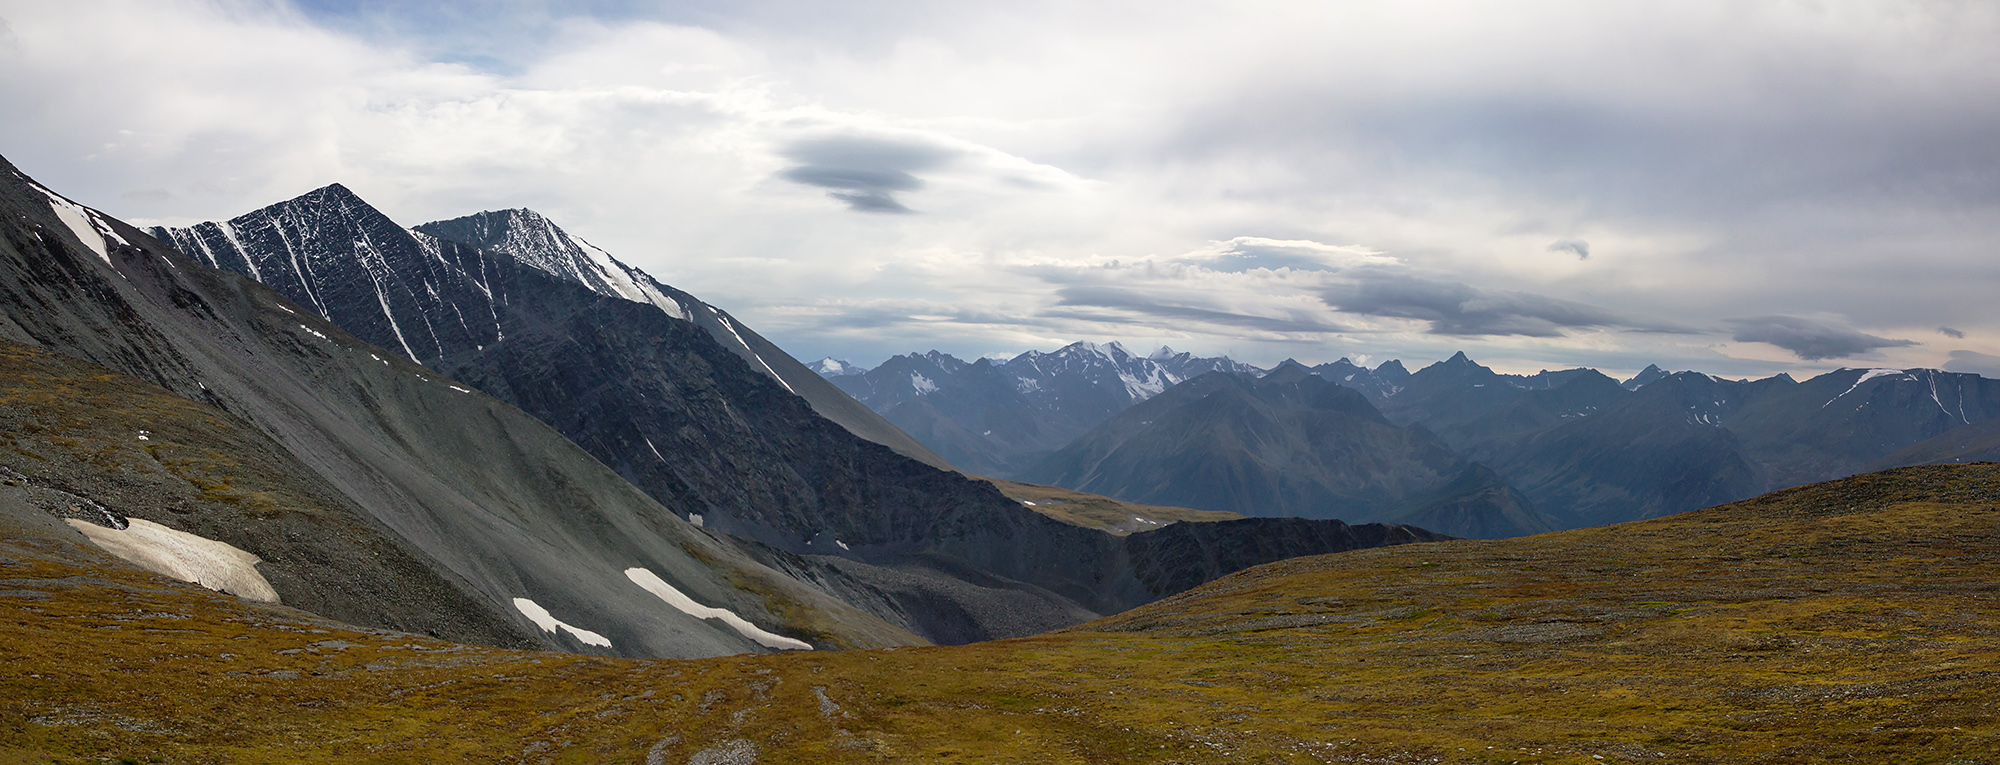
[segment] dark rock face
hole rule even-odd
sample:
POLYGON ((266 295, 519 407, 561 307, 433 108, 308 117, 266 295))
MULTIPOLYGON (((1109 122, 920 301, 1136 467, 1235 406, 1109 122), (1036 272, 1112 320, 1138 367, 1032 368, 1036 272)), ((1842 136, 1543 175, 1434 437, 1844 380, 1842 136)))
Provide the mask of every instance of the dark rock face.
POLYGON ((494 343, 503 335, 497 312, 508 296, 494 291, 489 259, 473 248, 414 234, 394 223, 336 183, 283 203, 224 222, 208 222, 186 229, 154 229, 149 233, 213 267, 250 276, 361 338, 420 362, 437 358, 457 349, 494 343))
POLYGON ((1015 477, 1029 465, 1113 415, 1184 380, 1215 370, 1252 374, 1261 370, 1224 358, 1203 358, 1165 348, 1142 358, 1117 343, 1099 344, 1079 342, 1050 353, 1031 351, 1002 362, 984 358, 969 363, 938 351, 893 357, 875 369, 833 378, 838 386, 964 469, 987 475, 1015 477))
MULTIPOLYGON (((499 625, 548 649, 644 656, 702 656, 768 649, 718 622, 690 617, 625 578, 626 568, 645 568, 698 602, 732 610, 754 623, 830 647, 908 643, 912 636, 754 561, 645 496, 559 433, 516 409, 362 341, 259 283, 198 264, 130 227, 48 194, 9 166, 0 168, 0 337, 100 365, 225 412, 262 432, 340 498, 363 514, 344 527, 372 529, 384 538, 353 543, 397 548, 478 609, 444 637, 498 641, 483 625, 499 625), (542 630, 516 607, 515 598, 531 599, 561 620, 609 638, 610 648, 581 641, 574 632, 542 630)), ((355 309, 356 322, 381 336, 440 344, 483 340, 475 299, 459 294, 430 305, 431 289, 374 287, 375 265, 402 263, 427 287, 478 284, 496 296, 487 305, 505 307, 505 286, 474 270, 476 251, 437 254, 437 270, 416 261, 433 253, 384 252, 398 230, 360 217, 337 224, 360 238, 347 245, 354 264, 346 279, 327 279, 338 245, 317 239, 324 260, 298 248, 307 240, 284 237, 313 278, 292 286, 323 301, 346 295, 376 311, 355 309), (412 314, 420 304, 447 312, 427 325, 412 314)), ((272 535, 265 529, 238 537, 249 551, 268 560, 360 560, 310 535, 272 535)), ((412 582, 412 602, 463 611, 465 607, 421 595, 422 583, 412 582)), ((337 192, 328 191, 331 210, 354 210, 337 192)), ((218 521, 217 526, 257 523, 249 517, 218 521)), ((387 617, 371 626, 396 627, 387 617)))
POLYGON ((1117 415, 1042 462, 1030 479, 1138 502, 1238 512, 1247 515, 1399 521, 1451 501, 1483 519, 1474 523, 1460 513, 1438 512, 1428 517, 1453 523, 1438 530, 1455 534, 1495 532, 1510 536, 1548 530, 1545 522, 1489 471, 1478 471, 1425 429, 1394 426, 1360 395, 1293 364, 1279 367, 1261 379, 1214 373, 1194 379, 1117 415))
POLYGON ((854 434, 941 469, 952 469, 950 464, 722 310, 622 262, 532 210, 514 209, 422 224, 415 231, 513 258, 517 264, 584 286, 597 294, 651 305, 706 330, 715 341, 794 394, 804 398, 819 415, 840 424, 854 434))

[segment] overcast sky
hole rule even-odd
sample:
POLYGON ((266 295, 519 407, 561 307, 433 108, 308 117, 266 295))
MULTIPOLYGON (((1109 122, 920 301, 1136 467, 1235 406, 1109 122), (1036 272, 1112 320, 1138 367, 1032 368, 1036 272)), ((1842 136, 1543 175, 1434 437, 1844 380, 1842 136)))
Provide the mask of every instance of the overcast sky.
POLYGON ((1988 2, 1128 2, 490 2, 0 0, 0 153, 59 192, 133 222, 180 223, 229 217, 339 181, 407 226, 490 208, 531 207, 625 260, 734 313, 805 361, 827 354, 871 365, 894 353, 938 349, 968 358, 1092 340, 1182 349, 1269 364, 1284 358, 1433 361, 1460 349, 1506 372, 1586 365, 1624 374, 1650 363, 1741 377, 1866 365, 2000 371, 2000 5, 1988 2))

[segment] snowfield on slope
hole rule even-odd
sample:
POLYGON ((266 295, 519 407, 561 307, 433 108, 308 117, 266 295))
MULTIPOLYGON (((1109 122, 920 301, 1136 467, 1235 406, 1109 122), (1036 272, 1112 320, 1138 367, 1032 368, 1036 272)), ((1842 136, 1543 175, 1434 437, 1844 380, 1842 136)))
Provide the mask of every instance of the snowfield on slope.
POLYGON ((764 630, 726 609, 703 606, 670 585, 646 568, 636 567, 627 569, 625 573, 630 580, 686 614, 702 619, 720 619, 745 637, 767 647, 784 650, 813 650, 811 645, 799 640, 774 634, 764 630))
POLYGON ((556 619, 546 609, 530 599, 517 597, 512 600, 513 606, 545 632, 554 633, 559 629, 569 632, 584 644, 609 648, 613 644, 601 634, 579 628, 556 619))
POLYGON ((67 523, 95 544, 116 556, 150 571, 250 600, 277 604, 280 598, 270 584, 254 567, 260 560, 257 556, 222 542, 179 531, 148 520, 132 517, 126 530, 118 530, 75 519, 66 519, 67 523))

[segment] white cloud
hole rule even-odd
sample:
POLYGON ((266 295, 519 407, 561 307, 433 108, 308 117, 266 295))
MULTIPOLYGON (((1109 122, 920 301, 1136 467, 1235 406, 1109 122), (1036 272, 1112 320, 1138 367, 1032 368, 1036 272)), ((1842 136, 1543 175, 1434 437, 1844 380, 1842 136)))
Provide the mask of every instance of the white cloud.
MULTIPOLYGON (((1996 8, 1982 3, 1677 4, 1438 2, 1392 4, 1026 3, 972 7, 906 3, 603 4, 596 18, 539 0, 498 3, 501 19, 450 2, 404 18, 329 19, 255 1, 0 0, 12 41, 0 34, 0 151, 57 190, 126 217, 180 221, 230 216, 338 180, 408 224, 490 208, 533 206, 607 249, 729 309, 800 355, 871 359, 920 347, 979 352, 1110 336, 1262 358, 1444 355, 1460 344, 1483 358, 1636 360, 1746 374, 1796 367, 1798 360, 1752 343, 1632 331, 1742 316, 1828 316, 1868 337, 1911 336, 1942 324, 1964 330, 1968 346, 1999 351, 2000 325, 1984 307, 2000 267, 1988 254, 2000 223, 1976 212, 2000 201, 2000 114, 1996 8)), ((1938 365, 1943 348, 1877 347, 1893 363, 1938 365)))

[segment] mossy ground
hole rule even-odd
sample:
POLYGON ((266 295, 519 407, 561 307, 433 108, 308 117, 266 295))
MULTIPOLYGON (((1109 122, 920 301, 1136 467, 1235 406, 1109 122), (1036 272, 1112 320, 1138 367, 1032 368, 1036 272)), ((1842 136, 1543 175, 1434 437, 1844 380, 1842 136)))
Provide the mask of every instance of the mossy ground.
POLYGON ((687 762, 701 754, 756 751, 759 762, 1993 762, 2000 752, 2000 466, 1897 470, 1662 520, 1501 541, 1410 545, 1288 561, 1243 572, 1151 606, 1060 633, 970 646, 663 661, 618 660, 468 647, 392 633, 352 630, 285 609, 259 607, 138 572, 42 538, 9 538, 0 550, 0 760, 218 762, 687 762))

